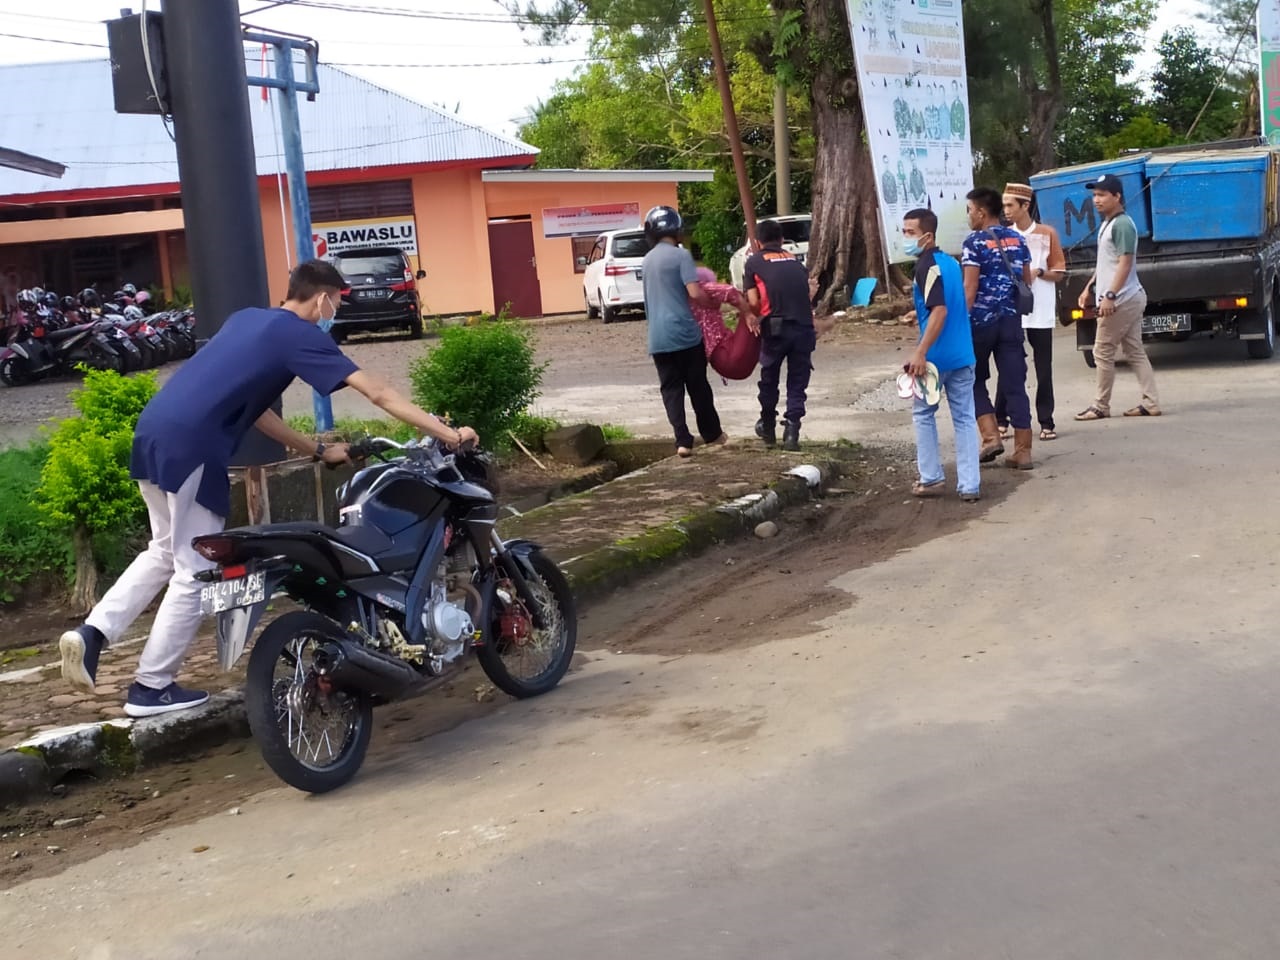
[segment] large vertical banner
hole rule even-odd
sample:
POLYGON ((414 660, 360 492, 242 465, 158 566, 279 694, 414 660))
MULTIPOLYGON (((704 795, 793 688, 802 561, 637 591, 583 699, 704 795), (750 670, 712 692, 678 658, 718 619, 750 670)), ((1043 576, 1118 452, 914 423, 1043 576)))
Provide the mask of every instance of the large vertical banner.
POLYGON ((907 259, 902 250, 901 217, 910 209, 924 207, 939 215, 938 246, 955 255, 968 231, 964 197, 972 187, 973 170, 961 0, 846 0, 868 141, 873 157, 884 239, 891 263, 907 259))
POLYGON ((1280 0, 1259 0, 1257 12, 1260 62, 1260 83, 1261 131, 1269 144, 1280 144, 1280 0))

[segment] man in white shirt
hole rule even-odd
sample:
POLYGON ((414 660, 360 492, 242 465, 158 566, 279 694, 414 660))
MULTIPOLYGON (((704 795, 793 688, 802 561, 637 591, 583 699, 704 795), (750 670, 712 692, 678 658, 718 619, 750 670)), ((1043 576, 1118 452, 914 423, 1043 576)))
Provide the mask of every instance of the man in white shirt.
MULTIPOLYGON (((1065 258, 1057 231, 1049 225, 1036 222, 1031 214, 1034 192, 1028 184, 1010 183, 1005 186, 1002 199, 1004 214, 1011 227, 1023 235, 1031 255, 1032 289, 1034 297, 1034 310, 1021 318, 1027 341, 1032 348, 1036 378, 1035 409, 1040 428, 1039 439, 1045 441, 1057 439, 1054 416, 1055 402, 1052 372, 1053 333, 1056 323, 1056 285, 1066 277, 1065 258)), ((995 411, 1004 438, 1009 419, 1003 407, 1004 394, 999 392, 995 411)))

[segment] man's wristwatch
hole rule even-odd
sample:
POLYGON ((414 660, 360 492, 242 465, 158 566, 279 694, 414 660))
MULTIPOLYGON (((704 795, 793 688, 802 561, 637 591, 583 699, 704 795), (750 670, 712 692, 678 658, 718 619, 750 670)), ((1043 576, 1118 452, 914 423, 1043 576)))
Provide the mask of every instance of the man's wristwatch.
POLYGON ((1037 268, 1036 275, 1038 278, 1042 278, 1045 276, 1046 272, 1044 268, 1037 268))
POLYGON ((317 462, 321 460, 326 449, 326 445, 322 442, 317 442, 315 450, 312 457, 313 461, 317 462))
POLYGON ((1113 301, 1117 300, 1118 296, 1116 292, 1112 291, 1108 291, 1102 295, 1106 300, 1113 301))

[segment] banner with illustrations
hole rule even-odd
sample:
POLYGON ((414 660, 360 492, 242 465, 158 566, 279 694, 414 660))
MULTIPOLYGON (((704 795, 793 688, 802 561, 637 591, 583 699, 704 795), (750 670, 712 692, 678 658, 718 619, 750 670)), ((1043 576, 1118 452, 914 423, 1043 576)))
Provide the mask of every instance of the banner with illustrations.
POLYGON ((902 247, 902 215, 914 208, 932 209, 939 217, 938 246, 955 255, 968 231, 964 196, 974 187, 961 0, 846 0, 868 141, 873 158, 886 251, 891 263, 906 260, 902 247))
POLYGON ((1280 144, 1280 0, 1259 0, 1257 11, 1260 66, 1260 84, 1261 130, 1268 143, 1273 145, 1280 144))

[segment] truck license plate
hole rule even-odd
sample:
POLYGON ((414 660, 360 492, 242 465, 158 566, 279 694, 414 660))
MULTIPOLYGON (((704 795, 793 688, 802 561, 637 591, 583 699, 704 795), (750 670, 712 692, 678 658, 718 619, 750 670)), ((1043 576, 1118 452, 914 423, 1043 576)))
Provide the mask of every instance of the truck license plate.
POLYGON ((242 577, 208 584, 201 589, 201 610, 203 615, 212 615, 239 607, 251 606, 265 600, 265 575, 261 573, 252 573, 242 577))
POLYGON ((1145 316, 1143 320, 1143 334, 1149 334, 1186 331, 1191 331, 1191 314, 1169 314, 1165 315, 1145 316))

